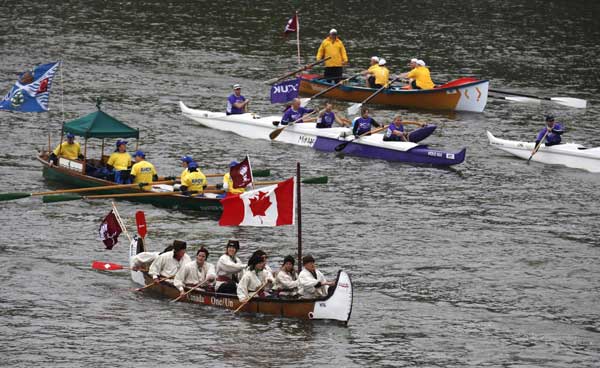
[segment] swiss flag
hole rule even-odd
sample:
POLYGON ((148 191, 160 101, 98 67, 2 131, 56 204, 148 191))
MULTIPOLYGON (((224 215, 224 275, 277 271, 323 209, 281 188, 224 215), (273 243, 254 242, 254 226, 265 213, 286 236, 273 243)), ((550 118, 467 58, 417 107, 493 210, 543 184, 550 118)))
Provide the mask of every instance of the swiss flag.
POLYGON ((219 221, 219 226, 273 226, 290 225, 294 224, 295 197, 296 191, 296 178, 292 177, 275 185, 265 187, 222 199, 223 211, 222 215, 219 221))
POLYGON ((248 156, 241 162, 237 165, 230 168, 230 176, 232 180, 234 188, 244 188, 253 182, 252 172, 248 156))
POLYGON ((289 19, 286 25, 284 30, 284 34, 293 33, 297 31, 298 19, 298 15, 296 14, 291 18, 289 19))

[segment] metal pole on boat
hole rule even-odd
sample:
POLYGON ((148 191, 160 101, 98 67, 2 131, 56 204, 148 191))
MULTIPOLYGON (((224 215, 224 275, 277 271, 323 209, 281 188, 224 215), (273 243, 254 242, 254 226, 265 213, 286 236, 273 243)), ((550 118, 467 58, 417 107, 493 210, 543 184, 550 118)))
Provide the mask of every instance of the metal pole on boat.
POLYGON ((297 31, 296 29, 297 43, 297 53, 298 65, 301 66, 301 62, 300 45, 300 24, 299 20, 298 11, 295 12, 296 20, 297 25, 296 23, 297 31))
POLYGON ((296 194, 297 198, 296 209, 297 223, 298 245, 298 272, 301 272, 302 268, 302 237, 301 214, 301 179, 300 166, 300 162, 297 162, 296 175, 296 189, 297 193, 296 194))

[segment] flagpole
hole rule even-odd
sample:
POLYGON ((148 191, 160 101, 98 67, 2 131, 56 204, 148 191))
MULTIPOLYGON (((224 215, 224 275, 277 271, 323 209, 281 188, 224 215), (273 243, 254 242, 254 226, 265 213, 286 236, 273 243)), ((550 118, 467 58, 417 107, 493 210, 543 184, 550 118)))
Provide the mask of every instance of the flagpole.
POLYGON ((296 194, 297 202, 296 207, 298 243, 298 274, 302 269, 302 237, 301 214, 301 190, 300 185, 301 187, 300 168, 300 162, 297 162, 296 173, 296 189, 297 193, 296 194))
POLYGON ((130 244, 132 240, 122 220, 114 202, 114 201, 111 202, 113 210, 114 213, 118 223, 122 230, 126 235, 128 238, 130 244))
POLYGON ((301 62, 300 45, 300 25, 299 20, 298 11, 296 11, 296 22, 297 32, 296 30, 297 38, 297 51, 298 65, 301 66, 301 62))

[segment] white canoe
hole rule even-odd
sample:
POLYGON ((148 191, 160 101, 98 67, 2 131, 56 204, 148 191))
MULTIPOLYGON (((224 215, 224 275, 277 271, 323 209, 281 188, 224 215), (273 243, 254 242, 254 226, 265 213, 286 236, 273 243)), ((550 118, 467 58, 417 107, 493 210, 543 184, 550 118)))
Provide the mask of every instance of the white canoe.
MULTIPOLYGON (((600 172, 600 147, 592 148, 587 148, 579 144, 571 143, 565 143, 548 147, 542 144, 538 151, 531 160, 539 163, 562 165, 573 168, 583 169, 595 173, 600 172)), ((526 160, 530 157, 531 153, 535 146, 535 142, 525 142, 508 140, 497 138, 488 131, 487 136, 491 145, 497 148, 512 154, 526 160)))

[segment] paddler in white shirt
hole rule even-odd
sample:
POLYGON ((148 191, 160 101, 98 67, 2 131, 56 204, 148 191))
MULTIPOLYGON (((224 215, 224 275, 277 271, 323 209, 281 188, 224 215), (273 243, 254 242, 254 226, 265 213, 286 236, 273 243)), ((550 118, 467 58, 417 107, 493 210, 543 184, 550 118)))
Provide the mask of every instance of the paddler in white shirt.
POLYGON ((236 294, 237 288, 237 283, 241 277, 241 274, 245 267, 245 266, 236 255, 239 249, 239 241, 235 240, 229 240, 225 248, 225 253, 219 259, 216 266, 217 281, 216 282, 215 288, 218 293, 236 294))
POLYGON ((310 299, 321 298, 327 296, 329 286, 335 285, 335 282, 326 280, 325 276, 317 269, 316 270, 315 260, 311 255, 307 255, 302 258, 303 268, 298 277, 299 283, 299 293, 301 298, 306 299, 310 299))
POLYGON ((245 271, 237 287, 237 293, 238 299, 242 302, 244 302, 250 298, 256 292, 260 290, 258 294, 259 297, 266 297, 267 295, 265 289, 274 282, 273 276, 269 271, 265 269, 266 263, 266 256, 256 251, 249 260, 247 269, 245 271))
POLYGON ((297 297, 298 293, 298 289, 299 285, 298 276, 294 268, 295 260, 290 254, 284 258, 282 266, 275 276, 275 280, 274 284, 273 289, 277 296, 282 297, 290 298, 297 297))
POLYGON ((191 261, 191 259, 186 253, 186 242, 178 240, 173 241, 173 250, 161 254, 154 260, 149 269, 148 273, 153 279, 155 283, 159 282, 162 279, 172 279, 176 275, 180 268, 191 261))
POLYGON ((185 293, 185 287, 197 287, 199 286, 204 289, 211 287, 216 277, 215 266, 205 261, 208 259, 209 254, 208 250, 202 246, 197 252, 195 262, 190 262, 180 268, 175 277, 174 282, 174 286, 179 290, 181 295, 185 293))

